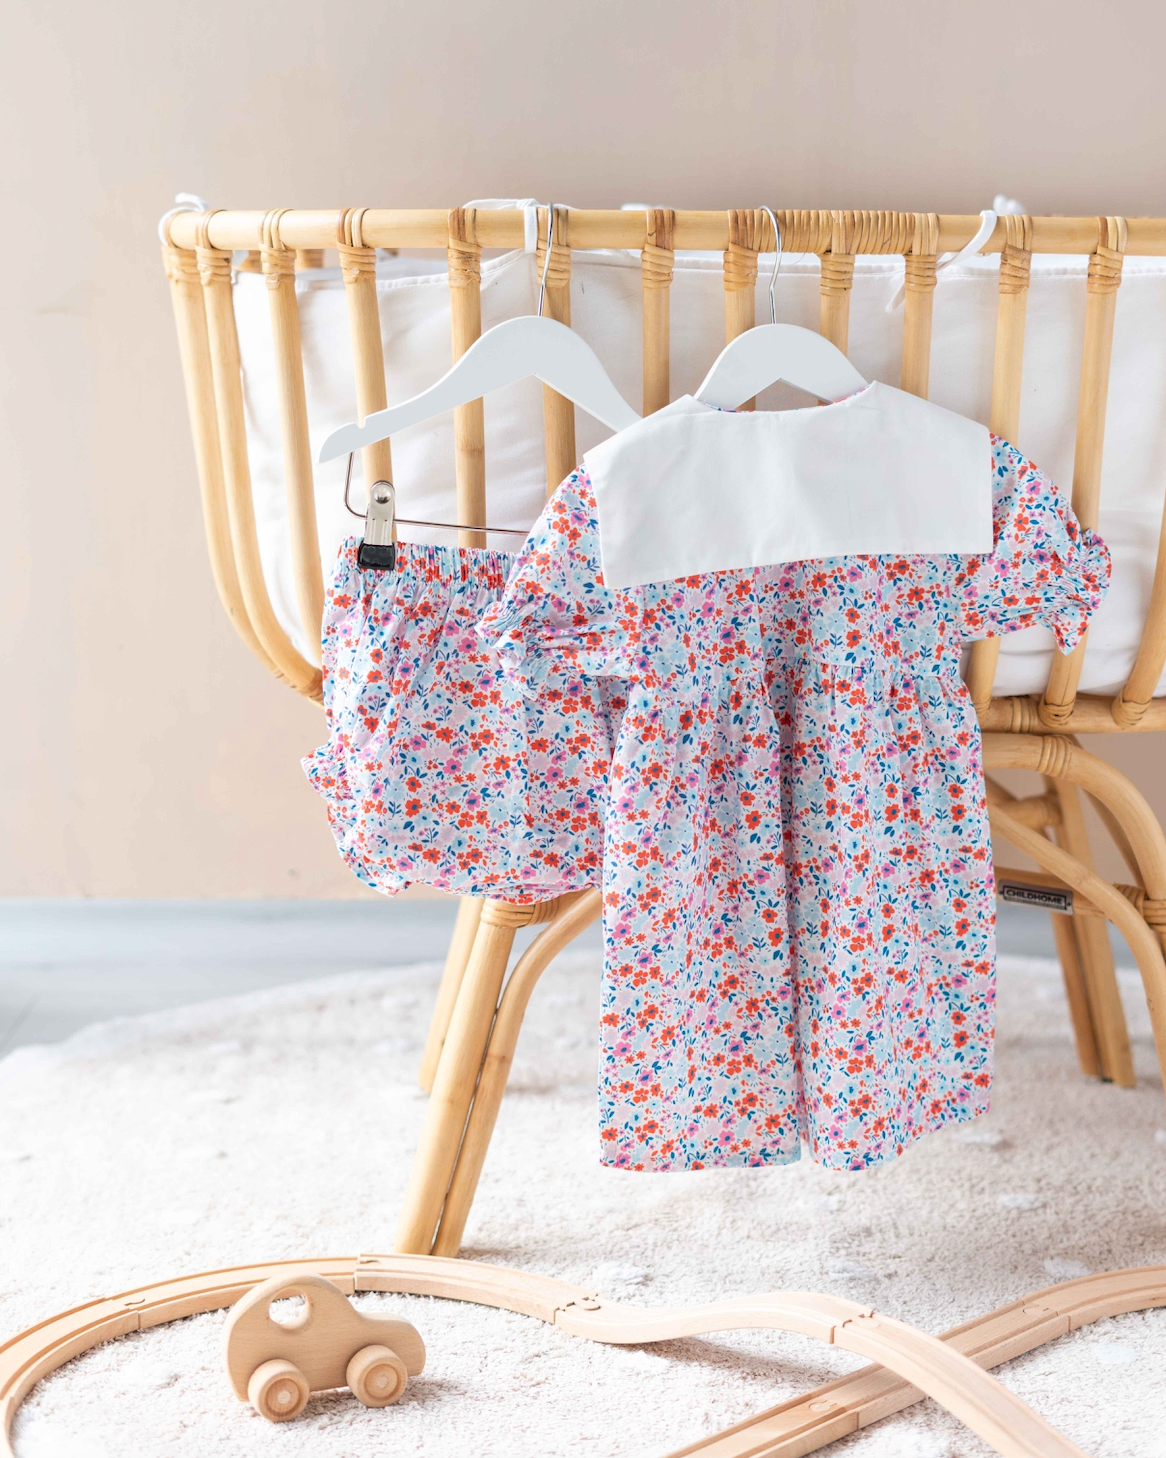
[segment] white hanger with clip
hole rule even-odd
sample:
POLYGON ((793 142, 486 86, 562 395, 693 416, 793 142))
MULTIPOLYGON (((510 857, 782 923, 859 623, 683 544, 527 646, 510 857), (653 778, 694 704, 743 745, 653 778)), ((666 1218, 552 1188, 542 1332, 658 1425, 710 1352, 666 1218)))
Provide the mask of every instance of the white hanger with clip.
POLYGON ((781 258, 781 239, 775 216, 769 208, 764 208, 773 226, 776 243, 775 263, 769 286, 771 324, 748 329, 724 347, 695 395, 702 403, 732 410, 779 380, 795 386, 823 400, 834 402, 863 389, 868 384, 842 351, 817 332, 799 326, 776 323, 775 285, 781 258))
MULTIPOLYGON (((322 463, 377 442, 394 433, 532 375, 617 432, 637 422, 641 417, 620 395, 595 354, 579 335, 563 324, 542 315, 551 248, 549 235, 536 315, 508 319, 484 333, 439 381, 413 398, 368 416, 363 424, 350 423, 328 435, 317 458, 322 463)), ((548 208, 549 234, 553 232, 554 206, 548 208)))

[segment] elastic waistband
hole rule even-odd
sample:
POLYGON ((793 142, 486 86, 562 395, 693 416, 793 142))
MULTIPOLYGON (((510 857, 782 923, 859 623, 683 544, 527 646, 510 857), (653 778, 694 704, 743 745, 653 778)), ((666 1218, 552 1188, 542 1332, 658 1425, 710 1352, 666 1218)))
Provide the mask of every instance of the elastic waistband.
MULTIPOLYGON (((480 548, 444 546, 399 542, 396 568, 389 570, 361 569, 366 576, 376 580, 406 575, 432 582, 471 584, 501 591, 505 586, 515 558, 513 554, 480 548)), ((354 537, 345 542, 343 552, 352 566, 357 567, 357 552, 362 539, 354 537)))

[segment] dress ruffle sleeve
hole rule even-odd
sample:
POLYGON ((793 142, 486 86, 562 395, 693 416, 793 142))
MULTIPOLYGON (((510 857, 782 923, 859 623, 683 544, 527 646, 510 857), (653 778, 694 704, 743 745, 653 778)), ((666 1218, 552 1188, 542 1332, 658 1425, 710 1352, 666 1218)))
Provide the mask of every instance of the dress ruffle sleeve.
POLYGON ((1108 588, 1111 566, 1109 549, 1098 533, 1080 525, 1058 487, 1008 443, 992 436, 994 484, 993 491, 994 550, 988 557, 969 557, 953 582, 962 637, 966 640, 983 639, 1041 624, 1052 629, 1061 652, 1069 652, 1080 640, 1108 588))
POLYGON ((635 610, 630 594, 611 592, 604 586, 600 564, 597 520, 592 487, 584 471, 569 476, 551 498, 513 565, 503 597, 486 612, 476 628, 479 636, 497 656, 507 678, 527 697, 538 696, 550 675, 626 677, 628 644, 634 633, 635 610))

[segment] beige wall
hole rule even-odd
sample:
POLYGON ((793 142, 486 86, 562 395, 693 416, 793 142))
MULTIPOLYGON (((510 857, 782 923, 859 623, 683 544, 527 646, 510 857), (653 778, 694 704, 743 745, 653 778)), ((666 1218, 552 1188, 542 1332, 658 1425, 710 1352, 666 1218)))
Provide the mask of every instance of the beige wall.
MULTIPOLYGON (((834 0, 560 4, 345 0, 211 6, 120 0, 104 5, 8 0, 0 125, 7 263, 0 337, 3 373, 0 651, 3 655, 0 894, 183 895, 356 895, 296 762, 320 738, 320 712, 263 674, 220 614, 206 567, 179 370, 153 225, 177 189, 195 189, 219 206, 449 206, 476 196, 532 194, 588 207, 639 199, 679 206, 851 206, 974 212, 1002 189, 1036 212, 1166 214, 1160 62, 1166 17, 1159 5, 1048 0, 834 0)), ((1166 812, 1157 739, 1105 749, 1128 760, 1166 812)))

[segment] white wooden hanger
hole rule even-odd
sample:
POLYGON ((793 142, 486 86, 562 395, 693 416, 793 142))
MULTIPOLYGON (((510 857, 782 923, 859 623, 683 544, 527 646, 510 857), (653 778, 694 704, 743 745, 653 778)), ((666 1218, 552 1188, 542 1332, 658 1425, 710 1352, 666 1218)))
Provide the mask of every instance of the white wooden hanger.
POLYGON ((775 263, 769 286, 771 324, 746 330, 722 350, 695 395, 703 403, 732 410, 779 380, 804 390, 822 400, 834 402, 863 389, 868 384, 842 351, 819 333, 803 327, 776 323, 775 286, 781 258, 781 239, 775 216, 769 208, 764 208, 773 226, 776 243, 775 263))
MULTIPOLYGON (((328 435, 317 458, 322 463, 377 442, 398 431, 532 375, 617 432, 639 421, 641 417, 620 395, 592 349, 571 328, 542 315, 547 270, 551 253, 549 237, 536 314, 507 320, 484 333, 439 381, 413 398, 368 416, 363 424, 350 423, 328 435)), ((549 226, 553 231, 554 207, 549 208, 549 226)))
MULTIPOLYGON (((995 229, 999 214, 1008 212, 1023 213, 1023 207, 1014 199, 1008 199, 1002 194, 997 194, 992 209, 980 210, 980 226, 975 235, 959 250, 943 257, 936 263, 936 273, 965 257, 978 252, 990 239, 995 229)), ((886 306, 886 313, 892 313, 902 304, 906 293, 906 286, 903 282, 886 306)))

